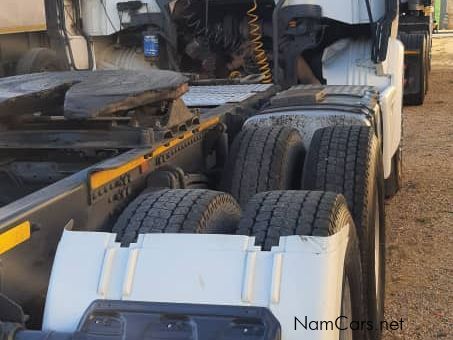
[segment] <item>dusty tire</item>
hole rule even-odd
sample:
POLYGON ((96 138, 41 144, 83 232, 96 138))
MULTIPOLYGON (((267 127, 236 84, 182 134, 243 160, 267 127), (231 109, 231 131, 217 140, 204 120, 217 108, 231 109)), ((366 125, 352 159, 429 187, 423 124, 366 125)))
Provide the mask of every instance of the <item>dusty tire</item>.
POLYGON ((240 221, 237 233, 241 235, 255 235, 257 246, 262 246, 263 250, 269 250, 274 246, 278 246, 280 236, 302 235, 327 237, 334 234, 347 223, 350 215, 343 196, 332 193, 317 191, 270 191, 257 194, 247 204, 240 221))
POLYGON ((44 72, 61 71, 65 70, 64 65, 55 52, 47 48, 33 48, 23 55, 20 59, 16 67, 16 74, 22 74, 37 73, 44 72))
POLYGON ((123 244, 129 244, 137 239, 138 234, 147 233, 201 233, 224 234, 233 234, 236 230, 241 211, 237 202, 229 194, 203 189, 176 189, 172 190, 163 190, 145 193, 137 197, 122 213, 115 224, 112 231, 117 234, 117 239, 123 244))
MULTIPOLYGON (((363 279, 367 294, 368 317, 377 325, 383 318, 385 287, 385 229, 384 196, 383 165, 378 141, 372 129, 364 126, 338 126, 321 129, 315 132, 305 163, 302 182, 302 189, 307 190, 319 190, 336 192, 344 195, 355 222, 361 251, 363 279)), ((380 334, 374 334, 374 338, 378 338, 380 334)))
POLYGON ((409 83, 410 87, 415 82, 418 90, 414 93, 404 93, 404 105, 423 105, 427 90, 428 74, 427 45, 427 40, 425 34, 402 34, 400 37, 406 49, 407 50, 418 51, 418 54, 414 56, 408 55, 405 57, 406 73, 405 77, 409 83))
MULTIPOLYGON (((250 201, 246 207, 238 228, 238 234, 255 236, 257 246, 261 246, 265 250, 270 250, 272 246, 278 246, 280 236, 297 235, 327 237, 333 235, 349 224, 349 240, 345 256, 344 277, 349 284, 351 295, 351 313, 349 321, 354 320, 363 320, 364 311, 363 286, 360 255, 354 223, 347 207, 344 197, 335 193, 307 191, 275 191, 256 194, 250 201)), ((354 331, 352 335, 354 340, 365 339, 364 331, 354 331)))
POLYGON ((360 252, 357 237, 354 233, 354 236, 350 236, 350 241, 346 250, 342 288, 341 315, 348 319, 341 318, 346 324, 341 325, 339 337, 339 340, 362 340, 369 339, 364 329, 356 330, 352 330, 349 321, 352 320, 362 320, 365 312, 363 308, 364 302, 363 298, 364 294, 364 286, 362 280, 360 252), (348 311, 348 303, 350 308, 348 311))
POLYGON ((298 130, 282 126, 256 127, 243 129, 234 140, 222 177, 222 190, 231 193, 243 208, 252 196, 259 192, 275 190, 296 189, 299 185, 300 180, 298 173, 302 167, 303 157, 303 148, 302 139, 298 130))
POLYGON ((421 53, 420 51, 422 58, 421 63, 421 67, 419 71, 420 73, 420 84, 421 88, 419 93, 417 93, 413 99, 414 106, 415 105, 423 105, 424 103, 427 91, 428 81, 428 67, 427 62, 428 62, 426 57, 427 43, 426 38, 424 38, 421 47, 421 53))
POLYGON ((394 156, 393 155, 392 162, 392 171, 389 178, 385 180, 385 194, 386 198, 390 198, 396 195, 402 187, 402 181, 403 183, 402 174, 402 151, 400 147, 394 156))

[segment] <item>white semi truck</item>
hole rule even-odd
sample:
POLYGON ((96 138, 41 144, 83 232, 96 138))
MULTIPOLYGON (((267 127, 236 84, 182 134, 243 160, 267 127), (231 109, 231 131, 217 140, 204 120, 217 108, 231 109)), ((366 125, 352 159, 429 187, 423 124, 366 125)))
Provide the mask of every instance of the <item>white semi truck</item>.
POLYGON ((385 228, 384 197, 394 195, 401 185, 401 159, 404 47, 398 39, 398 1, 329 1, 325 0, 257 1, 72 1, 47 2, 47 11, 50 40, 69 58, 71 67, 88 71, 32 74, 0 80, 0 139, 1 163, 0 252, 1 256, 0 335, 14 339, 380 339, 384 307, 385 265, 385 228), (157 68, 168 68, 186 73, 163 71, 157 68))

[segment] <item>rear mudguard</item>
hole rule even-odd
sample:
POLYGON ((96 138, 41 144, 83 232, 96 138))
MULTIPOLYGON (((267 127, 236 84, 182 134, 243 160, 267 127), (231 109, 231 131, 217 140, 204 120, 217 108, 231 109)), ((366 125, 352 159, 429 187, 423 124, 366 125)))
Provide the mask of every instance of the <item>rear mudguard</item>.
POLYGON ((313 320, 335 320, 340 316, 344 258, 349 238, 349 224, 335 235, 328 237, 289 236, 280 238, 280 245, 266 252, 255 246, 254 237, 229 235, 149 234, 139 236, 138 242, 122 248, 115 240, 116 235, 108 233, 65 231, 59 244, 53 267, 48 292, 43 325, 43 330, 70 333, 75 331, 84 313, 95 300, 114 300, 234 306, 264 307, 269 309, 279 322, 282 330, 282 339, 338 339, 338 329, 314 331, 299 325, 295 330, 295 317, 303 323, 313 320))

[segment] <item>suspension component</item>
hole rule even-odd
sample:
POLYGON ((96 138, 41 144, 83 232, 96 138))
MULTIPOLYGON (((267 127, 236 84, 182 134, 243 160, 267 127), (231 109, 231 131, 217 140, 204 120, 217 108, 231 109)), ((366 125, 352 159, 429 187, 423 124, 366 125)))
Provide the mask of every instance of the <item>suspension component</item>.
MULTIPOLYGON (((223 20, 215 23, 210 22, 209 17, 204 18, 200 13, 208 13, 203 8, 201 0, 185 0, 183 7, 183 17, 185 22, 185 26, 191 31, 194 37, 201 38, 202 36, 212 50, 219 50, 231 52, 236 50, 241 46, 242 42, 240 31, 240 23, 231 15, 224 15, 223 20)), ((209 14, 204 15, 208 16, 209 14)))

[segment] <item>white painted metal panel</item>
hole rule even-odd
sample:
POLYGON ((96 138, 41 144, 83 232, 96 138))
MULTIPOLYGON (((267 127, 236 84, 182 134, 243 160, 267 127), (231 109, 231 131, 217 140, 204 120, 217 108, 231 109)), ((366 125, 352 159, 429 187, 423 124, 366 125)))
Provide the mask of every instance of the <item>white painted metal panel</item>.
MULTIPOLYGON (((307 4, 316 5, 320 5, 322 8, 323 17, 333 19, 342 22, 351 24, 370 23, 365 0, 287 0, 284 6, 290 5, 307 4)), ((384 16, 385 12, 385 0, 370 0, 371 8, 374 22, 384 16)))
MULTIPOLYGON (((117 10, 117 4, 120 2, 124 2, 124 0, 105 0, 101 1, 97 0, 81 0, 82 15, 84 22, 84 29, 86 34, 90 36, 108 36, 122 30, 121 25, 129 22, 130 20, 129 16, 127 12, 121 13, 117 10)), ((143 5, 139 11, 139 13, 158 13, 160 10, 155 0, 142 0, 143 5)))
POLYGON ((385 178, 389 178, 392 167, 392 158, 401 143, 402 131, 401 127, 402 115, 403 77, 404 67, 404 46, 396 39, 390 37, 386 62, 379 64, 374 64, 371 59, 371 42, 366 40, 342 40, 330 46, 324 51, 323 64, 323 75, 329 85, 364 85, 376 87, 380 92, 380 101, 383 123, 383 151, 384 173, 385 178))
POLYGON ((280 245, 269 251, 262 251, 254 245, 254 237, 230 235, 147 234, 139 236, 138 242, 127 248, 122 248, 114 241, 116 234, 65 231, 60 242, 54 263, 47 296, 43 326, 45 330, 68 332, 74 331, 84 311, 95 299, 117 299, 121 300, 268 307, 279 321, 283 329, 282 340, 309 339, 338 339, 338 330, 322 332, 299 329, 294 332, 294 316, 302 320, 307 316, 313 320, 335 320, 340 314, 344 258, 349 238, 349 226, 345 226, 339 233, 330 237, 310 237, 292 236, 280 238, 280 245))

